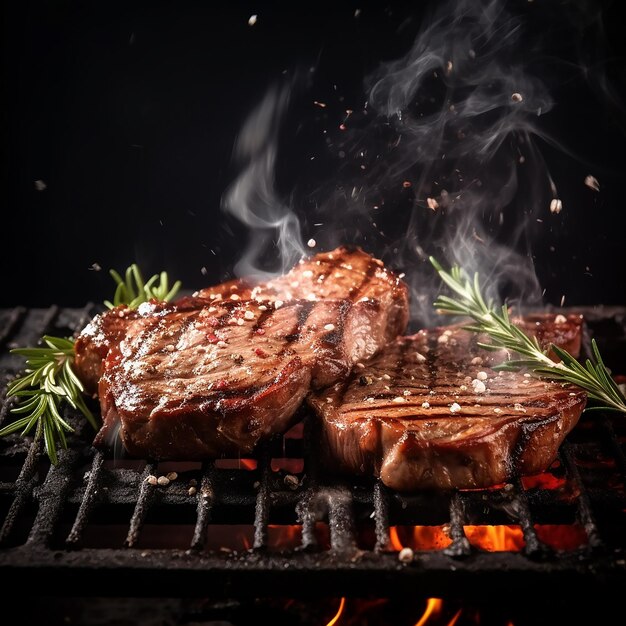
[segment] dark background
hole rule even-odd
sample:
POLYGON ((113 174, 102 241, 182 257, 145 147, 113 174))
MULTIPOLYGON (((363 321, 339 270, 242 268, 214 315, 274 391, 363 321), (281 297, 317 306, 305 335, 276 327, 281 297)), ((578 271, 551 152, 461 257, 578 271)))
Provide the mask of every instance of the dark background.
MULTIPOLYGON (((2 225, 0 229, 1 306, 81 305, 113 295, 107 268, 123 268, 136 260, 147 273, 166 269, 192 289, 229 277, 245 243, 245 231, 220 211, 220 197, 236 173, 231 161, 233 144, 246 114, 258 103, 270 83, 295 70, 316 69, 301 107, 289 116, 294 138, 310 117, 321 114, 311 101, 333 101, 338 108, 358 106, 363 99, 363 77, 381 61, 396 58, 410 48, 426 3, 378 3, 375 8, 356 3, 141 2, 79 2, 74 1, 4 2, 4 90, 3 103, 4 149, 2 225), (247 25, 251 14, 259 14, 256 26, 247 25), (46 188, 39 191, 34 181, 44 181, 46 188)), ((600 15, 604 34, 585 35, 583 30, 554 34, 552 51, 568 69, 552 90, 557 105, 544 121, 551 133, 566 143, 574 157, 546 147, 545 155, 564 202, 561 230, 539 244, 536 254, 537 271, 548 301, 556 303, 567 293, 567 304, 623 304, 626 296, 623 199, 626 159, 625 119, 621 99, 625 84, 624 39, 619 3, 597 2, 586 5, 589 15, 600 15), (589 83, 574 67, 583 56, 595 75, 589 83), (591 172, 601 182, 600 194, 580 182, 591 172)), ((511 3, 528 13, 529 32, 550 36, 555 14, 568 2, 511 3), (545 5, 551 6, 551 22, 545 18, 545 5)), ((308 172, 293 165, 301 162, 288 153, 279 164, 280 183, 285 194, 308 172)), ((291 150, 310 150, 313 132, 291 143, 291 150)), ((311 174, 321 178, 333 170, 322 159, 311 174)))

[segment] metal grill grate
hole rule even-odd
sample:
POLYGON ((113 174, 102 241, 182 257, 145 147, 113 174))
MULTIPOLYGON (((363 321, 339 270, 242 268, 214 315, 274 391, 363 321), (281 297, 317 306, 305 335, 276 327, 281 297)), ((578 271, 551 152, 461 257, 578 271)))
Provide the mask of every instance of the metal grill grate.
MULTIPOLYGON (((90 444, 93 434, 85 422, 68 410, 67 417, 77 429, 57 466, 51 467, 42 454, 42 443, 13 436, 0 440, 0 568, 7 592, 51 575, 73 594, 105 593, 120 596, 136 593, 139 576, 147 589, 171 582, 171 573, 176 572, 176 595, 220 594, 306 596, 328 589, 330 595, 383 596, 405 593, 439 596, 516 596, 520 585, 532 584, 537 596, 551 592, 556 576, 572 590, 601 592, 626 580, 626 455, 626 420, 605 415, 584 417, 562 447, 558 461, 543 476, 517 479, 501 488, 455 492, 398 494, 377 482, 324 476, 317 463, 315 421, 304 416, 304 437, 295 432, 266 444, 253 459, 220 460, 203 464, 144 462, 95 452, 90 444), (491 552, 477 547, 468 529, 484 525, 515 529, 524 547, 491 552), (437 529, 450 540, 446 547, 413 545, 416 558, 410 563, 400 563, 393 538, 415 536, 416 528, 437 529), (176 471, 179 477, 166 486, 149 484, 147 477, 176 471), (563 536, 581 538, 578 542, 563 542, 563 536)), ((0 384, 3 399, 7 382, 22 367, 22 360, 7 351, 12 345, 34 345, 42 334, 68 335, 93 313, 90 305, 82 310, 61 308, 0 310, 0 384)), ((609 359, 626 358, 624 311, 586 312, 590 327, 609 359)), ((10 420, 10 403, 2 400, 0 421, 10 420)))

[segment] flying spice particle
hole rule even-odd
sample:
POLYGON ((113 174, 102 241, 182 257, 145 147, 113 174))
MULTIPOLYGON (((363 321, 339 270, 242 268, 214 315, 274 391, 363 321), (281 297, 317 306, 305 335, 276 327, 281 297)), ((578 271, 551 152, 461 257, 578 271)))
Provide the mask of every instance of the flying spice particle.
POLYGON ((593 176, 589 175, 585 178, 584 184, 595 191, 599 192, 600 190, 599 183, 597 179, 593 176))
POLYGON ((559 199, 555 198, 551 201, 550 205, 550 209, 551 213, 556 214, 560 213, 563 207, 562 206, 562 201, 559 199))
POLYGON ((521 102, 523 99, 522 95, 520 93, 516 92, 511 95, 511 97, 512 101, 517 102, 521 102))
POLYGON ((434 211, 439 207, 439 205, 437 201, 433 198, 428 197, 430 198, 427 198, 427 204, 430 209, 434 211))
POLYGON ((325 103, 317 101, 314 101, 314 104, 319 107, 322 108, 326 108, 327 105, 325 103))
POLYGON ((255 14, 254 14, 250 16, 248 20, 248 25, 250 26, 254 26, 257 22, 258 16, 255 14))
POLYGON ((404 188, 410 188, 412 186, 410 181, 404 181, 402 184, 404 188))
POLYGON ((47 187, 46 183, 42 180, 38 180, 34 181, 35 189, 38 191, 44 191, 47 187))
POLYGON ((316 242, 315 239, 311 238, 312 239, 309 239, 307 243, 308 247, 313 248, 316 246, 316 242))

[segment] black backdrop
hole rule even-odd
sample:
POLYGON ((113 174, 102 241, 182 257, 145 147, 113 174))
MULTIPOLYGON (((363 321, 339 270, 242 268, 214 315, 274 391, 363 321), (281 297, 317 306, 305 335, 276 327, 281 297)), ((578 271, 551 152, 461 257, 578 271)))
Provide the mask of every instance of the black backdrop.
MULTIPOLYGON (((419 24, 423 3, 379 3, 375 9, 359 3, 226 3, 184 0, 168 2, 78 2, 51 0, 36 2, 17 1, 4 3, 4 149, 2 226, 0 235, 1 305, 79 305, 111 296, 111 284, 105 270, 138 261, 146 273, 166 269, 192 289, 228 277, 243 245, 244 231, 220 212, 220 197, 235 173, 231 163, 233 144, 242 121, 273 81, 294 68, 316 67, 316 87, 307 100, 325 101, 340 92, 351 107, 361 94, 363 77, 382 60, 394 58, 408 50, 419 24), (258 13, 258 22, 250 27, 248 18, 258 13)), ((567 292, 567 304, 624 303, 626 293, 623 203, 626 151, 624 114, 620 104, 571 79, 554 93, 557 105, 547 120, 554 135, 563 138, 586 162, 545 153, 569 214, 556 249, 537 251, 538 276, 552 302, 567 292), (602 186, 599 194, 580 183, 592 171, 602 186)), ((613 92, 619 97, 626 83, 619 3, 598 3, 606 29, 605 41, 579 41, 581 48, 597 45, 596 66, 605 70, 613 92)), ((285 193, 299 173, 286 163, 280 165, 285 193)))

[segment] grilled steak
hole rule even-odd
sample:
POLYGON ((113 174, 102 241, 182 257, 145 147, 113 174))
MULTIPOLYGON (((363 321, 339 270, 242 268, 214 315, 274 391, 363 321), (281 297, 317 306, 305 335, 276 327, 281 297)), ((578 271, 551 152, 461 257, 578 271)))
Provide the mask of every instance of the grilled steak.
MULTIPOLYGON (((481 351, 476 345, 477 337, 457 326, 421 331, 414 336, 399 338, 361 369, 357 368, 350 378, 310 397, 309 402, 320 417, 326 466, 352 473, 379 476, 384 484, 398 490, 407 491, 422 488, 477 488, 490 486, 510 479, 514 473, 531 474, 545 470, 553 461, 563 440, 577 422, 586 402, 586 394, 577 388, 537 379, 520 372, 496 372, 490 367, 506 359, 506 353, 481 351)), ((559 319, 547 318, 526 319, 524 325, 546 341, 563 342, 571 349, 580 343, 581 318, 577 316, 559 319)))
POLYGON ((368 337, 378 305, 368 301, 369 307, 358 307, 348 300, 295 301, 280 306, 249 301, 220 301, 198 308, 199 301, 188 300, 178 305, 142 305, 121 342, 111 348, 106 358, 99 390, 104 425, 97 437, 96 444, 108 443, 119 432, 126 449, 133 455, 161 459, 199 459, 234 452, 250 452, 261 438, 285 430, 311 386, 335 382, 348 374, 354 362, 373 346, 368 337), (346 328, 346 320, 351 320, 352 328, 346 328))
MULTIPOLYGON (((342 248, 300 264, 284 278, 252 289, 241 282, 231 282, 196 294, 171 305, 160 303, 143 304, 128 317, 123 334, 111 334, 98 388, 104 424, 95 444, 109 443, 118 431, 127 450, 134 455, 162 459, 199 459, 232 452, 249 452, 262 437, 285 430, 308 392, 347 377, 353 365, 371 356, 405 329, 408 318, 406 286, 379 262, 361 251, 342 248), (302 281, 301 299, 296 299, 298 276, 302 281)), ((89 347, 99 328, 107 324, 116 329, 124 309, 106 313, 81 334, 82 373, 98 374, 97 364, 104 350, 104 339, 89 347)))
MULTIPOLYGON (((233 280, 196 292, 192 298, 182 298, 178 303, 185 308, 198 308, 224 300, 241 301, 254 298, 258 303, 302 300, 339 299, 350 301, 351 305, 345 309, 346 314, 341 322, 347 348, 354 362, 367 358, 404 331, 408 322, 408 292, 405 284, 385 268, 382 262, 358 248, 340 247, 330 252, 323 253, 302 261, 287 274, 274 280, 254 287, 242 280, 233 280)), ((75 368, 78 375, 90 393, 95 393, 102 371, 102 362, 109 350, 123 338, 130 322, 137 318, 137 313, 124 305, 95 316, 77 338, 75 368)), ((318 380, 320 385, 327 384, 320 373, 318 380)))

